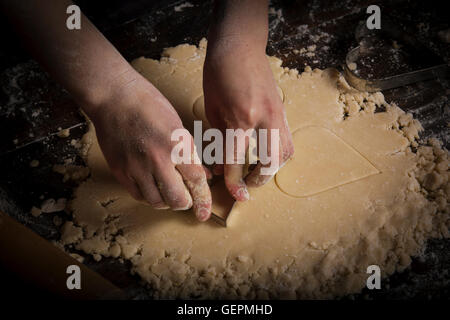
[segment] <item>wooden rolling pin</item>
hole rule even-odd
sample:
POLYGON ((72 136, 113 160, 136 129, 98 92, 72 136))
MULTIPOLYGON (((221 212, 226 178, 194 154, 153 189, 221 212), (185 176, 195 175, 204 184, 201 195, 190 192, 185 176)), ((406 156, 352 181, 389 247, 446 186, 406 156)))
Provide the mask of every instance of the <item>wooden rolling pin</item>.
POLYGON ((16 221, 6 214, 0 211, 0 263, 7 269, 16 274, 22 279, 33 284, 42 289, 61 297, 69 299, 125 299, 124 292, 95 272, 91 270, 27 228, 16 221), (66 272, 68 267, 74 264, 80 268, 80 276, 81 289, 68 289, 67 284, 67 280, 71 275, 66 272))

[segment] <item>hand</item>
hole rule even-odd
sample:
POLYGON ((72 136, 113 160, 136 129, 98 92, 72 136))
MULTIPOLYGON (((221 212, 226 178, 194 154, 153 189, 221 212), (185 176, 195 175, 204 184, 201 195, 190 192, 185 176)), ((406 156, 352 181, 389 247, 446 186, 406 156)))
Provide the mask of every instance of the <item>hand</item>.
POLYGON ((127 81, 119 89, 109 91, 114 93, 99 107, 89 109, 94 111, 90 115, 95 126, 99 144, 114 176, 130 193, 136 200, 145 200, 156 209, 172 208, 174 210, 185 210, 193 206, 194 211, 199 221, 205 221, 210 217, 211 203, 211 196, 204 168, 198 164, 185 164, 175 165, 171 160, 171 151, 176 142, 171 141, 171 133, 178 128, 183 128, 180 118, 167 99, 149 82, 133 70, 127 77, 127 81))
POLYGON ((180 119, 168 101, 145 79, 139 75, 84 15, 81 15, 82 29, 75 31, 61 27, 67 22, 66 8, 73 3, 69 0, 30 0, 25 2, 21 1, 0 1, 0 8, 17 28, 18 33, 24 35, 24 40, 35 56, 47 69, 70 93, 92 120, 95 126, 100 146, 113 174, 126 189, 137 199, 144 199, 156 208, 188 209, 192 206, 198 218, 203 221, 210 217, 211 197, 204 170, 201 165, 174 165, 171 160, 171 151, 174 143, 170 139, 172 130, 182 127, 180 119))
MULTIPOLYGON (((288 128, 283 105, 277 91, 276 84, 267 58, 265 54, 265 45, 257 44, 234 37, 227 37, 209 42, 205 61, 203 81, 206 115, 212 127, 218 128, 224 132, 227 128, 235 129, 239 128, 246 130, 250 128, 257 129, 279 129, 279 152, 278 163, 281 165, 292 156, 294 151, 291 134, 288 128)), ((261 168, 270 166, 270 164, 263 165, 259 164, 251 171, 244 182, 244 165, 236 164, 225 164, 223 168, 225 181, 227 188, 233 197, 239 201, 246 201, 249 197, 247 186, 260 186, 266 183, 273 175, 262 175, 261 168)), ((225 152, 235 152, 235 150, 226 150, 225 152)), ((215 168, 216 174, 221 168, 215 168)))

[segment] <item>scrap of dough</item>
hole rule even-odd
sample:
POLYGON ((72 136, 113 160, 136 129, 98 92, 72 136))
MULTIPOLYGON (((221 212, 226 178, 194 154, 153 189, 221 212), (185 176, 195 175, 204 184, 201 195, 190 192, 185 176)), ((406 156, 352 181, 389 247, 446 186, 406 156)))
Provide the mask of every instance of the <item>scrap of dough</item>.
POLYGON ((372 164, 354 149, 329 130, 320 127, 312 126, 299 129, 293 133, 293 138, 295 150, 295 154, 291 160, 286 164, 286 168, 277 173, 276 178, 276 182, 282 191, 289 195, 296 197, 305 197, 320 193, 336 187, 368 177, 379 172, 372 164))
POLYGON ((30 211, 31 215, 35 217, 39 217, 42 213, 42 210, 34 206, 33 206, 30 211))
MULTIPOLYGON (((199 223, 192 212, 175 212, 168 210, 157 210, 133 200, 112 176, 96 141, 93 126, 82 141, 93 142, 86 157, 92 176, 76 189, 72 205, 74 226, 66 223, 64 244, 72 241, 76 248, 90 254, 129 260, 135 273, 151 285, 155 298, 326 298, 358 292, 366 285, 368 265, 379 265, 384 277, 411 264, 410 256, 419 254, 429 237, 449 236, 449 212, 448 153, 434 140, 427 146, 418 146, 415 153, 410 146, 416 145, 420 124, 396 106, 385 103, 382 93, 358 92, 350 87, 336 70, 313 70, 306 68, 302 74, 281 66, 281 59, 268 57, 277 85, 282 89, 287 117, 291 131, 313 126, 328 129, 376 167, 379 173, 307 197, 297 198, 282 192, 273 179, 260 188, 250 190, 250 201, 235 203, 232 222, 225 229, 213 222, 199 223), (376 105, 384 107, 385 112, 375 113, 376 105)), ((138 58, 132 65, 154 84, 171 102, 181 116, 186 127, 191 128, 196 117, 193 111, 194 102, 202 95, 202 69, 207 41, 202 40, 199 46, 182 45, 164 50, 161 60, 138 58)), ((298 171, 294 161, 280 170, 279 177, 288 174, 296 175, 298 171)), ((329 159, 330 163, 341 160, 345 155, 338 152, 329 159)), ((323 171, 311 173, 320 178, 323 171)))
POLYGON ((352 62, 348 64, 348 68, 353 71, 357 69, 357 64, 354 62, 352 62))
POLYGON ((41 205, 41 211, 45 213, 52 213, 60 211, 63 211, 66 207, 67 199, 63 198, 60 198, 56 200, 52 198, 45 200, 41 205))

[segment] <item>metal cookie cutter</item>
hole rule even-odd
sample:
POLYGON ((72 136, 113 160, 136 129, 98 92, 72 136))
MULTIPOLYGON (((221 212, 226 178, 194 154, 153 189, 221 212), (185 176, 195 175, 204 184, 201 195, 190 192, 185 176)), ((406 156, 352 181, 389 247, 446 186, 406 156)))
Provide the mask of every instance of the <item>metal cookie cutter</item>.
POLYGON ((450 69, 448 65, 444 64, 401 74, 377 79, 364 79, 357 75, 349 66, 352 63, 356 63, 360 55, 360 46, 358 46, 347 53, 344 68, 344 77, 351 86, 361 91, 375 92, 399 87, 422 81, 438 78, 450 78, 450 69))

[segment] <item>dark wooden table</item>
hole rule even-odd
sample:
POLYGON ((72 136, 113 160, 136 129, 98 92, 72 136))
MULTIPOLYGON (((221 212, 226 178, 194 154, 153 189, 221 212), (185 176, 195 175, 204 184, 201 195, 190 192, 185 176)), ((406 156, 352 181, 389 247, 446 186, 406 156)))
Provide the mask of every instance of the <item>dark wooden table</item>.
MULTIPOLYGON (((83 164, 69 140, 81 137, 86 128, 83 118, 67 93, 47 76, 37 63, 30 59, 9 27, 2 22, 2 40, 9 45, 0 51, 0 81, 2 88, 0 95, 0 208, 48 240, 59 240, 59 229, 52 224, 52 214, 35 218, 29 214, 31 206, 39 206, 43 198, 70 198, 75 184, 71 182, 63 183, 60 175, 52 171, 52 165, 62 163, 64 159, 73 159, 75 163, 83 164), (62 139, 55 135, 59 128, 73 127, 69 138, 62 139), (30 160, 39 160, 39 168, 29 168, 30 160)), ((366 9, 373 1, 281 1, 273 1, 270 17, 270 37, 267 53, 282 58, 284 66, 302 71, 305 65, 321 68, 334 67, 341 68, 347 52, 358 44, 354 36, 357 25, 367 18, 366 9), (314 55, 293 52, 315 44, 314 55)), ((158 58, 163 48, 184 43, 196 43, 207 34, 211 5, 210 1, 189 1, 194 6, 178 11, 173 9, 185 1, 160 1, 140 0, 132 2, 103 1, 78 1, 82 9, 128 60, 142 56, 158 58)), ((441 62, 450 63, 450 45, 439 40, 436 32, 449 28, 446 10, 426 1, 378 1, 383 17, 388 17, 397 23, 399 30, 410 34, 426 48, 424 55, 430 58, 412 59, 406 47, 399 60, 392 52, 381 52, 370 71, 380 74, 406 71, 441 62)), ((450 240, 431 240, 423 257, 414 259, 411 267, 402 273, 391 276, 384 284, 383 289, 376 292, 365 291, 361 294, 347 298, 364 299, 447 298, 449 294, 450 270, 450 240)), ((436 136, 449 147, 449 82, 434 80, 384 92, 388 101, 393 101, 419 119, 425 128, 424 137, 436 136)), ((129 275, 129 265, 110 258, 97 262, 87 256, 85 263, 126 291, 130 297, 149 297, 149 291, 142 286, 138 278, 129 275)), ((58 215, 64 220, 69 218, 69 213, 59 211, 58 215)))

